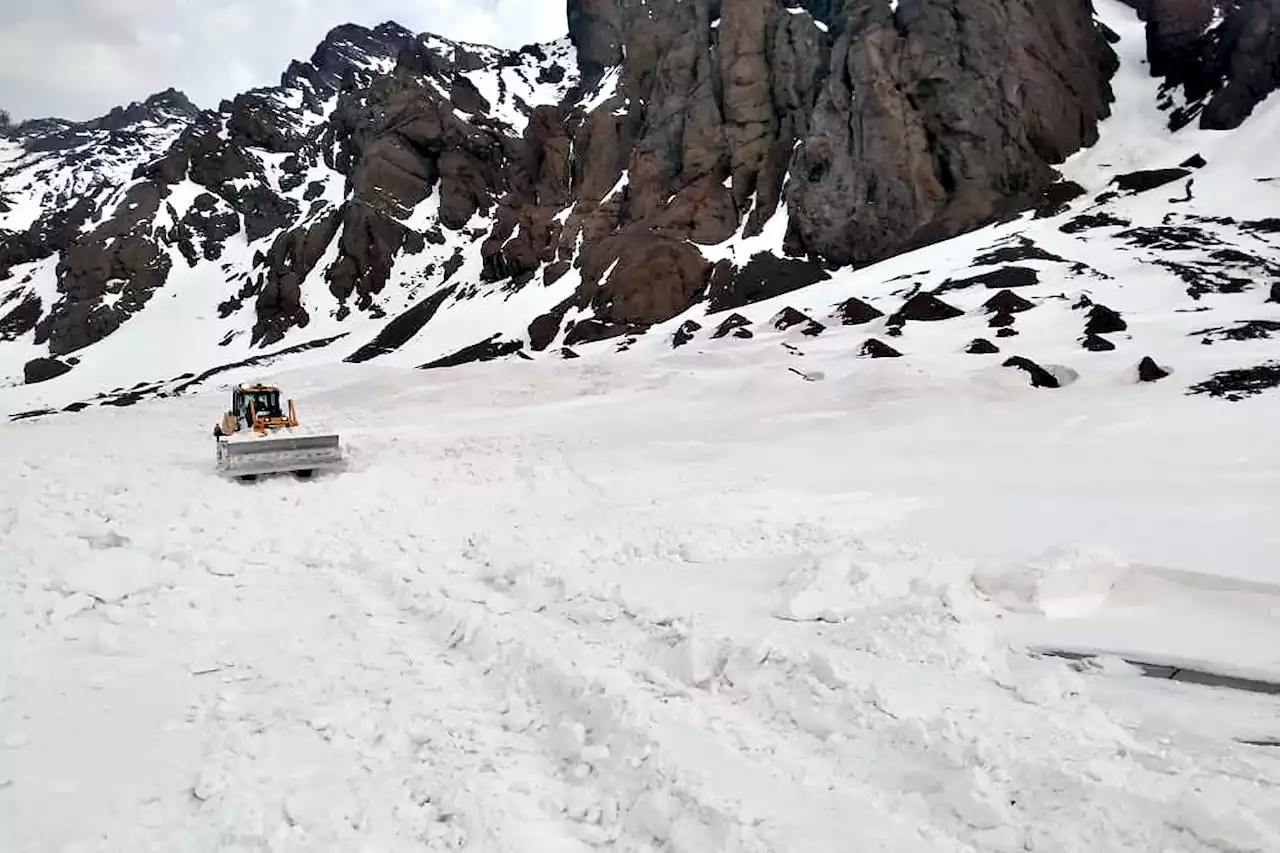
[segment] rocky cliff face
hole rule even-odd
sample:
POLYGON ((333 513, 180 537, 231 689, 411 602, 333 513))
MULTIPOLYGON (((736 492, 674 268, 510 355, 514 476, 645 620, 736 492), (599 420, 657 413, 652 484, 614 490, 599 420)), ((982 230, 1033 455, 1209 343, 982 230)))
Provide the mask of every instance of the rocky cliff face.
POLYGON ((1148 52, 1152 74, 1164 78, 1165 108, 1170 111, 1170 126, 1176 129, 1196 121, 1203 129, 1224 130, 1237 128, 1269 94, 1280 87, 1280 0, 1127 0, 1147 21, 1148 52))
MULTIPOLYGON (((218 318, 216 346, 245 352, 353 331, 358 360, 379 356, 445 324, 449 308, 479 298, 516 304, 517 328, 477 330, 524 338, 533 350, 640 331, 704 301, 723 311, 820 281, 838 267, 864 265, 1040 205, 1055 185, 1054 165, 1096 139, 1098 122, 1109 114, 1115 56, 1084 0, 568 0, 568 39, 507 52, 411 33, 395 25, 335 28, 308 61, 291 64, 276 87, 253 90, 203 112, 172 91, 86 124, 29 121, 0 142, 0 341, 27 342, 31 356, 63 373, 80 353, 173 299, 218 318)), ((1243 71, 1238 55, 1267 41, 1274 0, 1225 17, 1235 51, 1222 60, 1234 76, 1206 102, 1205 120, 1226 121, 1263 88, 1261 70, 1243 71)), ((1163 9, 1179 4, 1152 0, 1153 40, 1173 56, 1189 44, 1163 9)))

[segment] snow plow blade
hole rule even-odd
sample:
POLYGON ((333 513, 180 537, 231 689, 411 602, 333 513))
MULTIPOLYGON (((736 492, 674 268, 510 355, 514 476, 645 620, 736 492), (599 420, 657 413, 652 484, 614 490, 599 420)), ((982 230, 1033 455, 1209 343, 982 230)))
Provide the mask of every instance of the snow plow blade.
POLYGON ((296 437, 271 436, 238 441, 218 441, 217 469, 225 475, 235 477, 249 477, 262 474, 292 472, 306 473, 334 467, 342 462, 342 453, 338 434, 296 437))

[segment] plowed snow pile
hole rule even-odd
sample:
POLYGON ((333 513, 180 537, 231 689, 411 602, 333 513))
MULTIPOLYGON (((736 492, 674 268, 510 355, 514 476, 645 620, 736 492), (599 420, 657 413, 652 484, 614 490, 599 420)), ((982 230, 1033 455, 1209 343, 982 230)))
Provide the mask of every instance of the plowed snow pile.
POLYGON ((243 485, 214 477, 210 427, 226 402, 223 389, 0 426, 0 849, 14 853, 57 851, 660 851, 1272 851, 1280 849, 1280 750, 1244 743, 1280 736, 1278 696, 1145 678, 1113 656, 1085 664, 1028 653, 1028 632, 1098 646, 1098 622, 1157 647, 1165 636, 1209 667, 1280 648, 1273 495, 1280 473, 1273 398, 1226 404, 1163 386, 1033 389, 1017 370, 932 383, 908 365, 876 366, 835 355, 821 365, 825 381, 805 382, 762 349, 747 373, 732 365, 689 371, 678 354, 644 366, 625 358, 419 371, 348 367, 276 375, 303 417, 337 427, 351 457, 347 471, 302 482, 286 476, 243 485), (1232 624, 1254 649, 1234 649, 1220 625, 1232 624), (1209 594, 1187 572, 1220 574, 1209 594))

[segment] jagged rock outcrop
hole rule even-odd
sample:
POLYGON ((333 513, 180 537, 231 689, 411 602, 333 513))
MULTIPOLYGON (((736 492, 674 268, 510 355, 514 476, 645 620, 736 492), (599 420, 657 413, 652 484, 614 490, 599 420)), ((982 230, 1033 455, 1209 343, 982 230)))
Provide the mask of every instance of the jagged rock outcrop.
MULTIPOLYGON (((201 304, 227 324, 218 342, 259 349, 289 342, 311 326, 399 320, 394 334, 360 333, 371 358, 430 330, 450 305, 478 298, 506 299, 555 288, 501 337, 523 336, 530 352, 639 333, 699 305, 733 319, 746 306, 829 280, 838 267, 859 266, 1031 209, 1043 216, 1084 190, 1063 183, 1052 167, 1097 138, 1097 124, 1110 113, 1115 55, 1085 0, 566 0, 568 39, 509 52, 410 33, 397 25, 335 27, 306 62, 293 62, 275 85, 242 93, 207 111, 170 91, 86 124, 51 121, 18 128, 25 164, 61 169, 60 195, 43 195, 41 216, 0 237, 0 336, 30 335, 61 357, 111 335, 190 269, 209 295, 201 304)), ((1037 269, 1003 264, 1055 258, 1013 246, 986 271, 916 295, 887 321, 886 335, 901 336, 903 322, 946 319, 963 313, 937 296, 975 283, 997 290, 1036 284, 1037 269)), ((829 314, 834 323, 853 325, 883 320, 881 309, 847 298, 829 314)), ((1003 326, 1033 303, 1004 290, 985 304, 1003 326)), ((1155 40, 1173 33, 1173 0, 1150 0, 1155 40)), ((1223 25, 1239 45, 1262 44, 1248 19, 1232 11, 1223 25)), ((1240 91, 1255 91, 1257 74, 1232 65, 1240 91)), ((711 338, 752 334, 717 318, 711 338)), ((807 318, 806 335, 826 328, 807 318)))
POLYGON ((1126 0, 1146 21, 1148 52, 1152 75, 1164 77, 1165 105, 1170 111, 1170 127, 1177 129, 1197 120, 1202 129, 1223 130, 1238 127, 1269 94, 1280 87, 1280 0, 1126 0))

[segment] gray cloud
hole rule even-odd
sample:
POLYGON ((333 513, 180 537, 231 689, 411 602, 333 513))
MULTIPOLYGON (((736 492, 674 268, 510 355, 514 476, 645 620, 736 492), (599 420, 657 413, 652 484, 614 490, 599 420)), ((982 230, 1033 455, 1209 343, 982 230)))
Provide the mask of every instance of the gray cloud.
POLYGON ((5 11, 0 24, 0 108, 9 110, 15 119, 52 116, 84 120, 171 86, 181 90, 200 106, 215 107, 220 100, 252 86, 273 85, 291 59, 307 59, 329 28, 349 21, 371 27, 391 19, 412 30, 434 32, 453 39, 511 47, 558 37, 566 31, 564 0, 212 0, 3 0, 5 11))

